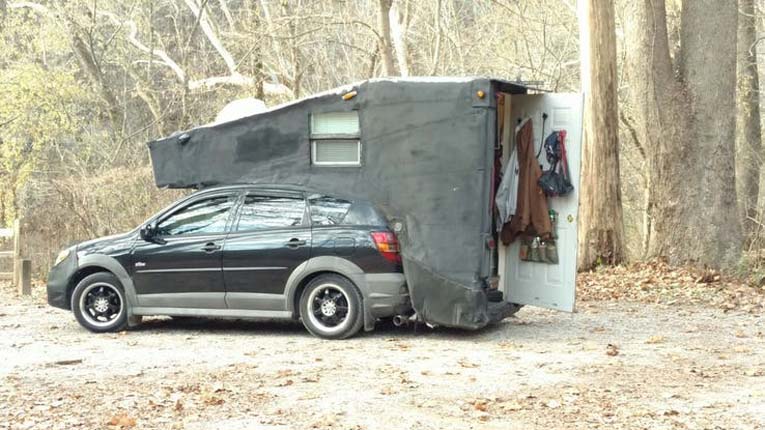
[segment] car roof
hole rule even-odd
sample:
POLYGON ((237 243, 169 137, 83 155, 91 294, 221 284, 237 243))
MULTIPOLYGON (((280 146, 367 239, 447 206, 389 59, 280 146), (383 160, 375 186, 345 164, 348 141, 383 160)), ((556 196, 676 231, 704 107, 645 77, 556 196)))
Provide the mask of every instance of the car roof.
POLYGON ((193 195, 197 195, 221 191, 251 190, 263 192, 286 193, 294 194, 301 193, 318 194, 333 197, 340 198, 354 202, 367 201, 363 199, 354 198, 334 193, 329 193, 299 185, 289 184, 273 184, 251 183, 237 183, 239 184, 216 185, 203 188, 193 193, 193 195))

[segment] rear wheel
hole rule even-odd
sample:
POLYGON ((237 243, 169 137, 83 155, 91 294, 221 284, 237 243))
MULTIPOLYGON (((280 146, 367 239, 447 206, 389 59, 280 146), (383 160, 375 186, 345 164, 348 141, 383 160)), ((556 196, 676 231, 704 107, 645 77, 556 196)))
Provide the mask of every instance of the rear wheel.
POLYGON ((327 339, 344 339, 354 335, 360 330, 363 324, 363 314, 361 294, 353 283, 344 277, 337 275, 320 275, 309 283, 302 293, 299 308, 302 321, 305 327, 315 336, 327 339))
POLYGON ((97 272, 86 277, 75 287, 72 297, 71 307, 78 322, 87 329, 93 332, 111 332, 124 330, 127 326, 127 305, 123 288, 117 277, 110 273, 104 272, 97 272))

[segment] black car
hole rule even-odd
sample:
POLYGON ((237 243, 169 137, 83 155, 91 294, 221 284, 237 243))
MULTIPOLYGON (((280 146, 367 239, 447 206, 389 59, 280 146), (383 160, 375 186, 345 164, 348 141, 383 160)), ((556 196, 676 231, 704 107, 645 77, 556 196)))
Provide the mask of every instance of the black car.
POLYGON ((142 315, 162 315, 185 317, 203 317, 299 319, 312 334, 325 338, 347 338, 362 329, 372 330, 377 319, 402 315, 411 310, 396 237, 381 212, 367 201, 340 198, 297 188, 278 186, 231 185, 205 189, 180 200, 154 216, 133 231, 80 243, 61 252, 48 276, 47 291, 49 305, 73 311, 79 324, 94 332, 120 331, 139 322, 142 315))

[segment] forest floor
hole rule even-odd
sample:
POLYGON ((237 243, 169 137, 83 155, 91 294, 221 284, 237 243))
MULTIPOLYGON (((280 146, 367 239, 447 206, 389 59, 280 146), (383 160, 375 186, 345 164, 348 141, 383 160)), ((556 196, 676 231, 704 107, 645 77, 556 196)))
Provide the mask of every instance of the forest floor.
POLYGON ((660 265, 639 265, 580 275, 578 312, 569 314, 526 307, 506 321, 476 332, 439 328, 396 328, 389 325, 345 341, 323 341, 312 337, 297 323, 151 318, 132 331, 96 336, 79 327, 70 313, 46 306, 41 285, 33 298, 16 298, 9 286, 0 287, 0 429, 177 429, 200 430, 343 429, 506 429, 524 428, 765 429, 765 314, 762 290, 722 279, 718 274, 668 269, 660 265))

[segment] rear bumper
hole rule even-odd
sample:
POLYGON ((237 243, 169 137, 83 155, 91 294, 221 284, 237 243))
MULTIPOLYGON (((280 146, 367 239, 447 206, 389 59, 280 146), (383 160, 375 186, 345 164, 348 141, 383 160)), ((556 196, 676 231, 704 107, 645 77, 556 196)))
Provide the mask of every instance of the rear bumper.
POLYGON ((71 279, 77 269, 76 256, 76 252, 71 252, 69 257, 57 265, 51 268, 47 278, 46 288, 47 290, 47 300, 49 305, 55 307, 67 310, 71 309, 67 290, 71 279))
POLYGON ((402 273, 375 273, 365 275, 368 292, 368 309, 374 318, 380 318, 391 317, 395 315, 407 313, 412 309, 405 277, 402 273))

